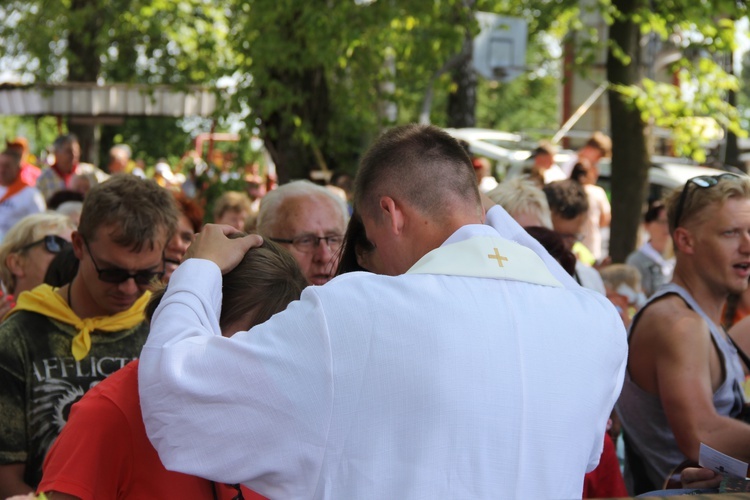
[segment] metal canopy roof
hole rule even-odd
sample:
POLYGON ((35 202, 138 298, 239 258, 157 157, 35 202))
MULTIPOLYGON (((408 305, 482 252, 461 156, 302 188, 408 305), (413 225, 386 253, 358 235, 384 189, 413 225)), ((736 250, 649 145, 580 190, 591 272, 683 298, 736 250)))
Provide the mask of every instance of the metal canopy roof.
POLYGON ((47 115, 100 117, 123 116, 210 116, 216 108, 217 95, 203 87, 188 87, 156 86, 140 84, 120 84, 98 85, 94 83, 66 83, 57 85, 36 85, 30 86, 0 85, 0 115, 47 115))

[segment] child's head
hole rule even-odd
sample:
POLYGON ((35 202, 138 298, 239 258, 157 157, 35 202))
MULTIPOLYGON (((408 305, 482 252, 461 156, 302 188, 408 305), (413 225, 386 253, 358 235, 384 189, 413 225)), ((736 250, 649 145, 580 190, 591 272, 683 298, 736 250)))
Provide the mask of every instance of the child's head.
MULTIPOLYGON (((238 265, 223 276, 223 296, 221 314, 219 322, 223 335, 229 336, 238 331, 246 330, 269 319, 273 315, 285 309, 289 303, 299 298, 307 282, 291 254, 278 244, 265 240, 262 246, 250 249, 238 265)), ((166 288, 162 288, 154 292, 146 311, 146 315, 149 321, 160 302, 166 288)), ((241 232, 234 237, 245 236, 241 232)))

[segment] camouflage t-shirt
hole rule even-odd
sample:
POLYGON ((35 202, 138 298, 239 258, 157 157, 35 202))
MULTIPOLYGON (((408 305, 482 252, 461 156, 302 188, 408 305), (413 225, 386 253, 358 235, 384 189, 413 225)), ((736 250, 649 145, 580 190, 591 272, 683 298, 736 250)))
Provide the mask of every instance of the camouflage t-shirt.
POLYGON ((42 465, 45 454, 66 423, 71 406, 81 398, 85 392, 138 356, 148 334, 148 327, 145 321, 130 329, 115 332, 91 331, 91 350, 83 360, 76 361, 71 354, 71 342, 77 331, 73 326, 53 320, 39 313, 21 310, 0 324, 0 464, 25 463, 25 482, 35 488, 42 477, 42 465))

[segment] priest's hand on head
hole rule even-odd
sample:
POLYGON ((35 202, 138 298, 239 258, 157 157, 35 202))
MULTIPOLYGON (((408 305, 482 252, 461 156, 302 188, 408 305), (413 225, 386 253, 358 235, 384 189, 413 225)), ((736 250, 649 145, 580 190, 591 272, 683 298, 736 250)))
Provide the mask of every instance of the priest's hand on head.
POLYGON ((239 231, 228 225, 207 224, 195 238, 186 253, 185 260, 192 258, 206 259, 216 263, 224 274, 231 270, 239 264, 249 249, 261 246, 263 242, 263 238, 256 234, 248 235, 243 237, 230 239, 228 236, 239 231))

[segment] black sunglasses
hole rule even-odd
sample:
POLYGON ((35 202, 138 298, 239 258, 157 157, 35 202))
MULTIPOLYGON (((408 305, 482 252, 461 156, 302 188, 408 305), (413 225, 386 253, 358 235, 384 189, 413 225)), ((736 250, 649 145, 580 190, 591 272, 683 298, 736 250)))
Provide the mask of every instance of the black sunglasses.
POLYGON ((127 270, 115 267, 104 269, 99 269, 88 244, 86 240, 82 239, 85 245, 97 272, 99 280, 108 283, 117 284, 122 283, 133 277, 136 284, 143 286, 150 285, 153 281, 161 278, 164 274, 164 270, 160 271, 142 270, 131 273, 127 270))
POLYGON ((40 244, 44 244, 45 249, 50 253, 55 254, 59 253, 71 245, 69 241, 57 235, 48 235, 40 239, 23 246, 17 251, 22 252, 40 244))
POLYGON ((739 175, 732 173, 722 173, 724 174, 697 176, 692 178, 687 181, 681 193, 676 209, 674 226, 676 229, 679 225, 685 205, 689 196, 688 191, 690 191, 690 184, 694 184, 698 188, 710 188, 717 185, 721 179, 728 178, 739 178, 739 175))

